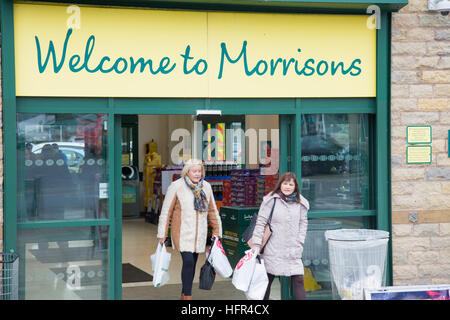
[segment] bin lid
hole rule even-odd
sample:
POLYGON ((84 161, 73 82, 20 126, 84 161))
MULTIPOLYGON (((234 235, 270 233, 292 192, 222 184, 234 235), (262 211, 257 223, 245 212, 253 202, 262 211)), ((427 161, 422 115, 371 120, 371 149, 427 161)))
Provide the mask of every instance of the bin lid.
POLYGON ((308 221, 308 230, 322 230, 339 229, 341 228, 342 222, 334 220, 318 219, 311 219, 309 220, 308 221))
POLYGON ((344 241, 366 241, 382 239, 389 239, 389 232, 381 230, 363 229, 339 229, 337 230, 329 230, 325 232, 325 237, 327 240, 344 241))

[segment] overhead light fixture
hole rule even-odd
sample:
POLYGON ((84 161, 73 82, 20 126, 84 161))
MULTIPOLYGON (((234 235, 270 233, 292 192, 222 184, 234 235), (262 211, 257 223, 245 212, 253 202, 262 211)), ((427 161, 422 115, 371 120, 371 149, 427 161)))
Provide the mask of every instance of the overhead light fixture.
POLYGON ((200 115, 217 115, 221 116, 222 115, 222 111, 220 110, 206 110, 202 109, 200 110, 196 110, 196 114, 197 116, 200 115))

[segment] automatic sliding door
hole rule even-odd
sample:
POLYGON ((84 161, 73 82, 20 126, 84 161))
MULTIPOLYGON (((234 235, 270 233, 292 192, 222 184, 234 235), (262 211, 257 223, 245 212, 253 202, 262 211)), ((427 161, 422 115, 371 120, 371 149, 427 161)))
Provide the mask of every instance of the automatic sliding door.
POLYGON ((21 259, 20 268, 20 291, 22 299, 107 299, 109 282, 109 236, 107 130, 107 116, 103 114, 17 114, 18 136, 17 140, 18 168, 18 251, 21 259))

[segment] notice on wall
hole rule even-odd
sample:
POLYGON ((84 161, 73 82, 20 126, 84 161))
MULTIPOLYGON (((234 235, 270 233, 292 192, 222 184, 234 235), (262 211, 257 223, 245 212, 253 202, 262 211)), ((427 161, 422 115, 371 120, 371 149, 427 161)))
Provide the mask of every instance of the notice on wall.
POLYGON ((408 126, 407 129, 407 143, 410 144, 424 144, 431 143, 432 137, 432 131, 431 126, 408 126))
POLYGON ((408 146, 407 149, 406 153, 407 163, 409 164, 430 163, 432 162, 431 158, 432 150, 431 146, 408 146))

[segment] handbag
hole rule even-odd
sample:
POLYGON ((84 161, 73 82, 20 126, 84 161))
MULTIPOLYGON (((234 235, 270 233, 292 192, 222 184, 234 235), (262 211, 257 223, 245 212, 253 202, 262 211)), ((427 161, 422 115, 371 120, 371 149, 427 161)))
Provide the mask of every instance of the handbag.
POLYGON ((199 279, 199 289, 207 290, 211 290, 212 287, 215 280, 215 277, 216 273, 213 266, 209 261, 211 256, 212 247, 214 246, 214 241, 213 241, 204 265, 201 267, 199 279))
POLYGON ((205 264, 201 267, 199 281, 199 289, 207 290, 211 290, 212 287, 214 282, 216 273, 213 267, 206 258, 205 264))
MULTIPOLYGON (((268 241, 271 236, 272 232, 272 230, 270 225, 275 205, 276 201, 277 198, 274 198, 274 203, 272 207, 270 215, 267 223, 265 227, 261 245, 260 250, 261 255, 264 251, 264 247, 268 241)), ((251 247, 253 243, 252 242, 252 238, 255 226, 256 226, 256 221, 258 216, 258 212, 255 212, 250 223, 250 224, 244 232, 242 236, 243 241, 246 241, 249 247, 251 247)))

